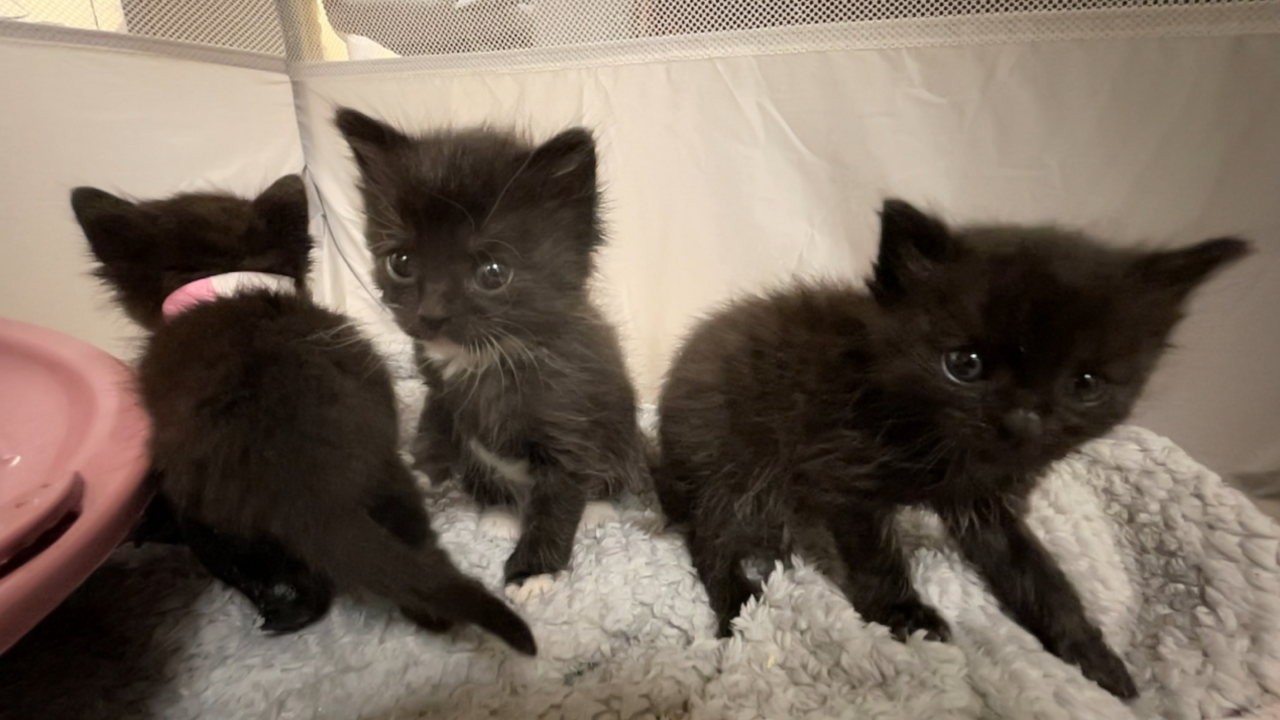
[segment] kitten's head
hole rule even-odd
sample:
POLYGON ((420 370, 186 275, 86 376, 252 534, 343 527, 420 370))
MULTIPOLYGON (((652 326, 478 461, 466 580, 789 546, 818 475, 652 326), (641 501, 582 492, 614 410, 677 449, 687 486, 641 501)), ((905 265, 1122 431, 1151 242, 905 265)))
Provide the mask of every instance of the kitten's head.
POLYGON ((1035 470, 1121 422, 1129 413, 1159 359, 1192 291, 1219 269, 1246 255, 1249 245, 1238 239, 1215 239, 1177 250, 1147 251, 1106 247, 1081 234, 1054 229, 1005 226, 952 229, 904 202, 890 199, 883 206, 881 243, 870 288, 877 303, 885 310, 883 379, 908 406, 903 410, 924 419, 965 464, 990 469, 1035 470))
POLYGON ((111 287, 128 315, 148 329, 155 329, 161 322, 164 298, 185 284, 209 276, 236 271, 254 271, 294 277, 301 289, 309 268, 311 247, 305 188, 299 175, 282 176, 252 201, 221 193, 182 194, 165 200, 131 202, 95 188, 78 187, 71 194, 71 205, 99 264, 94 273, 111 287))
POLYGON ((595 249, 603 242, 598 220, 595 145, 588 130, 570 129, 535 147, 512 135, 483 129, 448 131, 412 137, 351 109, 341 109, 335 122, 349 143, 359 168, 367 221, 367 238, 383 299, 403 329, 431 349, 482 351, 487 345, 511 341, 523 343, 558 334, 570 316, 584 308, 595 249))

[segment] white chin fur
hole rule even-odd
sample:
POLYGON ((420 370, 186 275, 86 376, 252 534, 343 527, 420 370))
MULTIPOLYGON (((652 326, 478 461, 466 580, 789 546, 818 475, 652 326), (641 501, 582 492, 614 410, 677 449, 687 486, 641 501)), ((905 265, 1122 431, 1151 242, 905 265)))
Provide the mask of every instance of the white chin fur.
POLYGON ((420 341, 427 359, 440 370, 444 378, 448 380, 467 370, 473 369, 477 360, 460 345, 448 339, 435 339, 428 341, 420 341))

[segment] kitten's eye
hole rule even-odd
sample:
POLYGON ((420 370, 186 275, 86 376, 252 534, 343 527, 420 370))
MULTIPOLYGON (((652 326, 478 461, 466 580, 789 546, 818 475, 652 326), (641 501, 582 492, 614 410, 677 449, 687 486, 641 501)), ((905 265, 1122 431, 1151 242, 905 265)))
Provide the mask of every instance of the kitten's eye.
POLYGON ((413 279, 414 271, 412 259, 407 253, 401 252, 396 252, 385 257, 385 265, 388 273, 394 281, 403 282, 413 279))
POLYGON ((491 292, 502 288, 509 282, 512 276, 512 270, 504 264, 495 261, 491 261, 482 264, 476 271, 475 282, 480 289, 491 292))
POLYGON ((1106 395, 1107 387, 1104 381, 1099 377, 1090 373, 1083 373, 1072 380, 1070 389, 1072 397, 1082 405, 1092 405, 1101 401, 1106 395))
POLYGON ((942 358, 943 369, 947 376, 955 382, 965 384, 972 383, 982 379, 984 371, 983 361, 979 354, 971 350, 953 350, 944 354, 942 358))

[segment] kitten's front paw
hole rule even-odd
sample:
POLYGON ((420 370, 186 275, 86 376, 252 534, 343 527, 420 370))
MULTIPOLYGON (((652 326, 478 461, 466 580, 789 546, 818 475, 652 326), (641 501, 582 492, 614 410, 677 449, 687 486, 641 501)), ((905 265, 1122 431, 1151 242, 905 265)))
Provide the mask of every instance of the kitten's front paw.
POLYGON ((528 577, 520 581, 511 582, 505 586, 504 590, 507 597, 517 604, 524 604, 546 593, 554 584, 557 576, 553 574, 542 574, 528 577))
POLYGON ((507 584, 523 584, 526 579, 541 575, 552 575, 566 568, 570 559, 570 546, 549 542, 546 537, 526 533, 517 544, 513 552, 505 563, 504 576, 507 584))
POLYGON ((591 530, 608 522, 617 520, 621 517, 610 501, 593 501, 586 504, 578 526, 579 530, 591 530))
POLYGON ((451 454, 430 449, 418 442, 410 451, 411 459, 410 466, 415 470, 425 474, 433 485, 440 485, 452 477, 453 458, 451 454))
POLYGON ((270 634, 285 634, 298 631, 322 619, 330 608, 332 593, 328 588, 318 584, 308 585, 296 585, 282 581, 265 588, 259 588, 249 596, 258 609, 263 621, 260 630, 270 634))
POLYGON ((1139 694, 1135 684, 1123 660, 1108 648, 1099 633, 1085 640, 1065 645, 1059 655, 1063 660, 1078 666, 1084 676, 1118 698, 1125 700, 1136 698, 1139 694))
POLYGON ((478 530, 485 535, 501 539, 516 540, 521 536, 521 524, 519 516, 509 510, 501 508, 487 508, 482 513, 478 523, 478 530))
POLYGON ((883 617, 874 619, 889 627, 897 640, 904 641, 920 630, 925 631, 925 639, 940 642, 947 642, 950 638, 950 630, 948 624, 933 608, 918 601, 897 603, 887 609, 883 617))

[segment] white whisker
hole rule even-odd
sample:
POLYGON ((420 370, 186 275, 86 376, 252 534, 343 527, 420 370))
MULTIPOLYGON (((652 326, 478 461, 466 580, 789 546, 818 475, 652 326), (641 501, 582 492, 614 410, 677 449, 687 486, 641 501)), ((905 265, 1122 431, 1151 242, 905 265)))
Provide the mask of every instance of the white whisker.
POLYGON ((507 182, 499 193, 481 225, 482 226, 486 225, 497 209, 514 182, 527 167, 535 154, 531 152, 524 161, 507 182))

